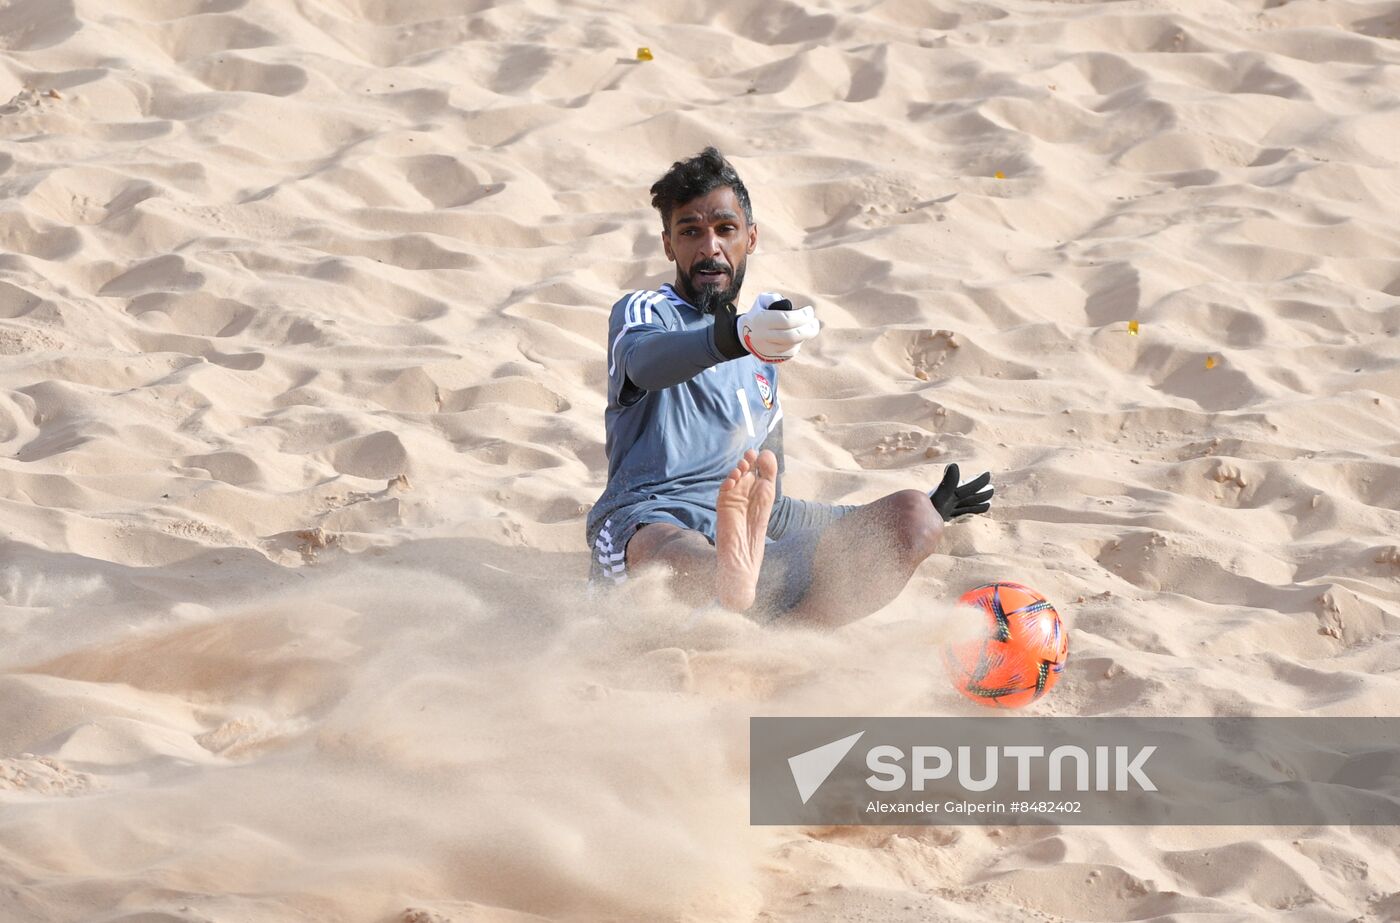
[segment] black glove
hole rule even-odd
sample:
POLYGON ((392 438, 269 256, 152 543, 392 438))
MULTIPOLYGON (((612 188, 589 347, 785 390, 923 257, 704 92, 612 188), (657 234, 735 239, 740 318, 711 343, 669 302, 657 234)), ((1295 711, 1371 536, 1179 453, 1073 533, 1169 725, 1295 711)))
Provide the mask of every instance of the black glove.
POLYGON ((950 521, 960 516, 986 512, 989 508, 994 489, 988 486, 991 479, 990 472, 986 472, 967 484, 959 486, 960 472, 957 464, 949 464, 945 470, 945 474, 939 486, 929 494, 933 506, 945 521, 950 521))

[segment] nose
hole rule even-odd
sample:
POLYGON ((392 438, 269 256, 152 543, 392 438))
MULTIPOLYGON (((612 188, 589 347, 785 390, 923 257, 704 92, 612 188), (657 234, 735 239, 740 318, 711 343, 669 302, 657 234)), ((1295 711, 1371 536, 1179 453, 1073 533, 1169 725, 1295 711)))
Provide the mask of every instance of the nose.
POLYGON ((706 230, 701 242, 701 253, 708 257, 716 257, 722 255, 721 239, 719 235, 712 230, 706 230))

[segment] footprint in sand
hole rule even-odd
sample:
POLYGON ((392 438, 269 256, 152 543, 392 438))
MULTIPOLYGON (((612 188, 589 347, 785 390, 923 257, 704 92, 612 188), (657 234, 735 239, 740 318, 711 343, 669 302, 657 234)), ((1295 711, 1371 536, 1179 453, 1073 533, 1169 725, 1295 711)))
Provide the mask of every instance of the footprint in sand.
POLYGON ((4 793, 11 792, 45 796, 71 796, 85 793, 95 787, 93 777, 87 774, 69 769, 59 761, 31 754, 22 754, 17 758, 0 759, 0 800, 4 799, 4 793))

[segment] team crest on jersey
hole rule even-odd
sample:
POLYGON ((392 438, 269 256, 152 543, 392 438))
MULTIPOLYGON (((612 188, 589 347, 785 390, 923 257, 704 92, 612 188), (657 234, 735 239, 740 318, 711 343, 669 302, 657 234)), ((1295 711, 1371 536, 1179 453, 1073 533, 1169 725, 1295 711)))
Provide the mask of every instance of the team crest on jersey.
POLYGON ((756 372, 754 376, 761 399, 765 409, 771 409, 773 405, 773 390, 769 381, 760 373, 756 372))

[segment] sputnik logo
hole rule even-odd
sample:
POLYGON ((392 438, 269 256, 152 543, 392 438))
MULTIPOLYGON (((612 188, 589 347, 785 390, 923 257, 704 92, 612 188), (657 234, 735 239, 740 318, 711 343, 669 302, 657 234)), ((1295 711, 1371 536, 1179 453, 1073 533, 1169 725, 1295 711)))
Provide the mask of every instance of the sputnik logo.
POLYGON ((788 759, 789 766, 803 804, 805 805, 854 746, 865 732, 863 731, 801 753, 788 759))

